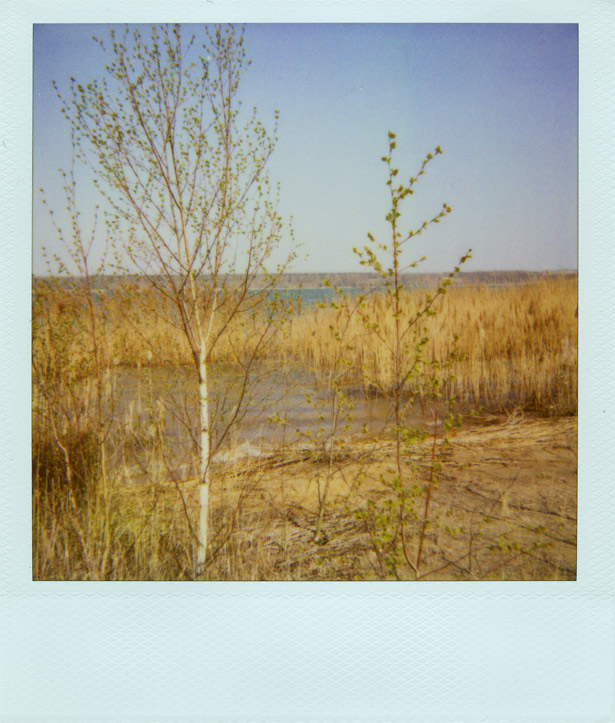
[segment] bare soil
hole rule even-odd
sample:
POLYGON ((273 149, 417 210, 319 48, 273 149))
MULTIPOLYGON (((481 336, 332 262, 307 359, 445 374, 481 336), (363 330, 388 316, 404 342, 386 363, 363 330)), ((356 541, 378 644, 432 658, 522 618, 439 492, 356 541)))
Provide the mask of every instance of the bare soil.
MULTIPOLYGON (((232 517, 234 554, 244 562, 240 579, 335 580, 421 580, 576 580, 577 480, 577 417, 535 418, 516 414, 508 417, 488 416, 473 420, 461 430, 449 436, 449 445, 438 439, 439 466, 435 469, 420 563, 416 566, 424 518, 426 491, 431 476, 433 437, 418 444, 406 461, 408 487, 416 486, 413 506, 416 516, 400 529, 391 482, 396 473, 393 441, 368 442, 356 439, 339 450, 332 461, 327 454, 295 449, 260 460, 250 460, 218 472, 213 492, 214 526, 222 530, 232 517), (319 503, 328 478, 329 486, 321 541, 313 542, 319 503), (389 519, 376 517, 389 511, 389 519)), ((212 575, 224 574, 213 554, 212 575)))

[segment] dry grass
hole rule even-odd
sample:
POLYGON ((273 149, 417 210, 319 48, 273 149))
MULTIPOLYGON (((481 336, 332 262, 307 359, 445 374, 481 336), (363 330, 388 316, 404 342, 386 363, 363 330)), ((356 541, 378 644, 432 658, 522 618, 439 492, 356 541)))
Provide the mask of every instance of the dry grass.
MULTIPOLYGON (((468 404, 499 411, 519 407, 553 415, 575 414, 577 399, 577 280, 573 278, 553 278, 521 286, 452 288, 438 303, 441 311, 434 317, 423 321, 429 341, 424 351, 425 360, 445 360, 453 347, 453 335, 458 335, 457 349, 462 358, 450 368, 456 379, 448 391, 468 404)), ((277 359, 293 359, 301 366, 327 373, 341 356, 357 382, 387 390, 393 377, 392 355, 365 327, 357 310, 323 308, 305 312, 293 318, 257 355, 277 359), (331 331, 349 323, 341 346, 331 331)), ((193 363, 188 343, 178 328, 173 310, 154 292, 136 287, 102 295, 97 309, 101 334, 105 341, 101 366, 179 366, 193 363)), ((53 289, 40 284, 36 294, 33 357, 42 366, 62 354, 62 370, 71 378, 85 377, 91 371, 92 343, 84 308, 83 290, 53 289), (50 329, 63 341, 61 351, 49 337, 50 329)), ((224 332, 212 353, 210 361, 240 361, 254 352, 268 319, 244 313, 224 332)), ((367 297, 362 314, 378 321, 385 342, 393 338, 392 320, 384 307, 383 296, 367 297)), ((406 292, 403 299, 405 315, 410 318, 425 303, 426 291, 406 292)), ((413 349, 408 350, 406 364, 412 357, 413 349)))
MULTIPOLYGON (((425 547, 422 577, 427 580, 542 580, 575 579, 576 570, 576 420, 526 419, 518 415, 460 432, 443 454, 425 547)), ((326 580, 415 579, 397 544, 398 564, 392 572, 383 565, 383 544, 377 541, 372 519, 361 514, 370 503, 382 510, 391 492, 382 479, 393 471, 391 442, 369 443, 355 441, 336 460, 331 503, 324 519, 324 544, 313 543, 318 507, 317 478, 328 464, 322 457, 291 449, 259 460, 240 460, 217 467, 212 491, 213 529, 206 580, 326 580)), ((51 511, 40 496, 34 496, 35 579, 191 580, 193 539, 189 521, 196 516, 197 494, 194 477, 176 481, 150 478, 130 486, 119 480, 86 506, 51 511)), ((429 472, 427 442, 411 461, 415 483, 425 482, 429 472)), ((404 532, 410 553, 417 546, 418 526, 404 532)))
MULTIPOLYGON (((167 437, 168 415, 155 388, 145 380, 129 407, 119 407, 116 366, 189 365, 190 354, 173 323, 172 314, 152 292, 133 287, 124 294, 101 295, 89 317, 85 289, 67 290, 42 284, 35 287, 33 338, 33 574, 35 579, 126 580, 192 580, 197 491, 193 470, 198 468, 196 446, 189 433, 180 459, 177 441, 167 437)), ((370 441, 342 440, 329 461, 322 451, 286 446, 263 459, 217 462, 213 468, 211 542, 205 579, 244 580, 288 580, 413 579, 401 551, 399 534, 383 542, 377 520, 391 500, 392 454, 390 440, 382 437, 370 441), (331 486, 324 516, 324 545, 313 542, 324 479, 331 486), (398 560, 387 568, 386 555, 398 560)), ((509 419, 504 423, 474 427, 457 434, 442 455, 421 573, 428 579, 572 579, 576 573, 576 419, 509 419)), ((465 358, 455 364, 454 394, 496 410, 526 407, 555 417, 576 411, 576 279, 560 278, 520 287, 453 289, 444 297, 440 315, 427 320, 432 338, 425 350, 427 357, 445 358, 455 331, 465 358)), ((318 309, 295 316, 265 349, 270 357, 327 373, 342 359, 357 380, 386 388, 390 378, 390 359, 366 332, 359 316, 342 309, 318 309), (340 346, 328 328, 348 320, 348 330, 340 346)), ((268 319, 246 315, 220 339, 219 358, 237 360, 252 352, 268 319)), ((414 459, 408 459, 408 479, 421 490, 431 469, 425 451, 417 442, 414 459)), ((380 316, 382 335, 391 333, 378 296, 366 301, 365 313, 380 316)), ((418 540, 418 528, 406 529, 404 540, 411 556, 418 540)), ((408 310, 424 302, 425 291, 406 295, 408 310)))
MULTIPOLYGON (((144 367, 193 365, 194 361, 188 341, 181 328, 177 311, 170 302, 154 289, 129 283, 121 284, 117 282, 111 290, 98 290, 95 295, 95 312, 99 338, 104 341, 100 350, 100 366, 144 367)), ((94 352, 87 299, 88 291, 84 285, 76 283, 69 286, 37 279, 34 285, 33 324, 33 360, 42 366, 53 362, 60 341, 62 349, 62 359, 58 360, 68 378, 85 378, 92 373, 94 352)), ((242 310, 230 323, 226 318, 227 308, 223 306, 217 315, 211 338, 217 340, 208 359, 212 362, 242 362, 256 353, 264 335, 273 334, 274 329, 268 309, 255 309, 254 300, 248 298, 241 304, 242 310)))
MULTIPOLYGON (((576 414, 577 392, 577 283, 576 277, 547 279, 523 286, 454 288, 438 301, 439 314, 421 322, 429 341, 424 350, 425 361, 446 360, 453 348, 454 335, 460 336, 455 346, 462 359, 453 363, 450 369, 455 378, 448 391, 468 404, 499 411, 520 407, 554 415, 576 414)), ((387 311, 382 295, 375 295, 354 312, 352 300, 342 309, 320 309, 293 319, 287 352, 294 355, 302 364, 326 371, 331 367, 341 354, 358 379, 385 390, 390 389, 394 375, 394 357, 388 350, 394 337, 393 320, 387 311), (341 345, 332 331, 348 322, 348 328, 341 345), (379 323, 378 334, 366 331, 363 319, 379 323)), ((427 294, 423 291, 405 292, 403 298, 404 318, 412 318, 417 310, 425 306, 427 294)), ((414 351, 411 344, 403 363, 408 367, 412 362, 414 351)))

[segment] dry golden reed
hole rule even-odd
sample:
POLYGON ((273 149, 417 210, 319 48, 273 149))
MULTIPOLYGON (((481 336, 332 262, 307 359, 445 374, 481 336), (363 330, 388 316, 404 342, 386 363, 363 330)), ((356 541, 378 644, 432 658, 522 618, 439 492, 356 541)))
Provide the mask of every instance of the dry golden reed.
MULTIPOLYGON (((99 337, 99 363, 101 367, 116 366, 130 367, 177 366, 193 364, 193 356, 186 336, 180 328, 179 316, 171 303, 155 290, 134 284, 127 284, 111 290, 100 290, 93 295, 96 300, 94 311, 99 337)), ((93 339, 89 314, 87 289, 79 284, 68 288, 35 280, 33 319, 33 357, 35 364, 48 364, 50 359, 58 354, 58 343, 62 348, 62 358, 55 360, 62 365, 65 378, 86 378, 92 371, 94 356, 93 339)), ((223 308, 217 316, 211 337, 217 340, 209 359, 212 362, 225 361, 240 361, 255 351, 268 323, 263 313, 257 314, 246 303, 246 310, 228 322, 223 308)))
MULTIPOLYGON (((167 470, 168 452, 144 426, 111 416, 109 401, 103 410, 104 454, 97 433, 92 370, 93 338, 85 293, 40 287, 35 294, 33 433, 33 578, 41 580, 185 580, 193 578, 194 521, 197 510, 196 484, 190 478, 173 485, 167 470), (135 463, 135 447, 147 453, 142 478, 130 483, 127 466, 135 463)), ((467 357, 456 364, 455 392, 497 408, 523 404, 554 414, 574 411, 576 403, 576 279, 558 278, 524 286, 457 288, 444 295, 438 315, 426 321, 430 341, 424 350, 427 356, 443 357, 451 349, 453 332, 459 335, 458 347, 467 357)), ((360 579, 371 574, 370 543, 356 518, 332 504, 326 522, 338 535, 324 548, 311 543, 315 512, 309 513, 291 497, 284 505, 270 492, 286 469, 290 477, 279 484, 302 495, 317 469, 296 467, 273 469, 245 468, 245 481, 221 471, 214 486, 212 553, 206 579, 360 579)), ((273 360, 284 358, 297 365, 327 371, 342 358, 350 372, 386 386, 390 378, 390 354, 367 332, 352 304, 348 308, 307 310, 287 320, 284 330, 266 350, 273 360)), ((190 363, 189 351, 179 347, 179 336, 164 316, 167 312, 155 296, 134 288, 129 295, 100 295, 95 310, 101 379, 114 376, 106 365, 144 365, 190 363)), ((497 574, 515 579, 547 579, 575 574, 559 548, 549 564, 541 560, 547 553, 542 548, 524 556, 526 568, 497 567, 497 574)), ((219 354, 235 354, 253 338, 267 319, 246 319, 219 345, 219 354)), ((393 331, 381 295, 368 298, 364 313, 376 312, 383 334, 393 331)), ((484 548, 485 571, 513 558, 513 554, 484 548)), ((407 308, 418 308, 425 302, 425 290, 405 294, 407 308)), ((352 484, 364 470, 356 460, 343 479, 352 484)), ((455 578, 463 573, 448 567, 441 575, 455 578)), ((153 389, 145 407, 154 409, 153 389)), ((376 480, 383 467, 376 465, 372 474, 376 480)), ((537 536, 529 530, 527 548, 537 536)), ((135 420, 143 418, 143 410, 136 409, 135 420)), ((106 384, 105 395, 116 393, 106 384)), ((386 453, 380 465, 391 462, 386 453)), ((488 533, 495 537, 503 527, 488 533)))
MULTIPOLYGON (((453 288, 437 302, 438 314, 423 321, 425 335, 429 340, 424 349, 425 360, 445 360, 453 348, 454 335, 458 336, 456 347, 461 359, 453 363, 450 371, 456 376, 448 390, 466 403, 485 406, 493 410, 509 409, 517 406, 553 414, 568 414, 576 412, 577 394, 577 277, 558 277, 524 285, 495 287, 486 286, 453 288)), ((363 311, 353 310, 355 303, 351 298, 343 309, 321 308, 293 319, 286 353, 294 356, 304 365, 326 371, 341 356, 356 374, 377 388, 389 390, 394 377, 392 348, 394 336, 394 319, 387 311, 383 294, 366 299, 363 311), (379 321, 378 335, 365 329, 364 319, 379 321), (336 331, 346 326, 341 342, 336 331)), ((427 291, 405 291, 402 298, 403 318, 412 318, 416 310, 425 307, 427 291)), ((408 349, 405 364, 412 364, 413 349, 408 349)))
MULTIPOLYGON (((437 315, 420 321, 429 340, 424 349, 425 360, 444 360, 453 348, 454 335, 459 336, 456 346, 461 358, 450 367, 455 379, 447 390, 467 404, 483 406, 494 411, 520 407, 557 415, 575 413, 577 401, 577 278, 561 276, 522 285, 455 287, 437 301, 437 315)), ((262 358, 291 360, 301 367, 326 373, 342 359, 355 383, 387 391, 394 377, 393 358, 385 343, 392 343, 394 322, 381 293, 366 297, 362 318, 377 319, 384 343, 367 330, 354 300, 349 298, 346 307, 309 309, 285 321, 282 331, 257 353, 262 358)), ((191 352, 185 337, 179 330, 173 308, 153 291, 134 286, 120 293, 101 292, 96 310, 102 342, 99 349, 101 366, 176 366, 192 364, 191 352)), ((48 287, 40 283, 35 292, 33 359, 38 365, 58 364, 64 378, 84 378, 91 370, 93 351, 83 291, 48 287)), ((252 354, 268 321, 263 314, 257 317, 245 313, 224 330, 209 361, 241 361, 242 356, 252 354)), ((403 297, 404 318, 409 318, 426 303, 426 290, 404 291, 403 297)), ((404 362, 411 364, 412 349, 404 362)))

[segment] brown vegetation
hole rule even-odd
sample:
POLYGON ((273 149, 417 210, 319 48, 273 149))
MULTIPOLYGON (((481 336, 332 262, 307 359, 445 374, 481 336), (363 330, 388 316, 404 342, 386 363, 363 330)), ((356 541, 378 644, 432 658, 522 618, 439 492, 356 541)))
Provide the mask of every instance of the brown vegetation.
MULTIPOLYGON (((211 550, 206 579, 415 579, 407 561, 415 558, 418 541, 424 537, 422 579, 573 579, 576 573, 576 418, 564 416, 576 412, 576 279, 555 278, 520 286, 451 289, 443 298, 441 314, 426 320, 429 357, 442 358, 449 353, 454 332, 462 359, 454 362, 453 389, 469 411, 487 407, 461 431, 437 438, 438 459, 431 456, 433 438, 417 439, 412 456, 404 459, 418 500, 428 485, 433 489, 429 522, 421 536, 419 514, 414 528, 396 529, 389 480, 394 473, 391 436, 338 436, 329 444, 285 443, 257 458, 218 459, 214 466, 211 550), (324 533, 316 545, 313 534, 320 513, 324 533), (325 509, 320 504, 325 477, 330 501, 325 509)), ((129 405, 118 405, 119 368, 175 367, 189 363, 189 351, 177 333, 171 309, 153 292, 137 287, 100 291, 95 306, 87 308, 88 291, 77 283, 72 289, 37 280, 34 293, 33 358, 33 562, 35 579, 192 579, 197 466, 190 409, 169 406, 145 378, 129 405), (170 422, 185 425, 185 454, 180 459, 177 438, 168 436, 170 422)), ((292 317, 265 351, 272 362, 327 372, 334 360, 339 365, 340 346, 329 329, 343 317, 349 322, 342 353, 348 383, 385 388, 391 373, 366 334, 354 298, 347 307, 312 309, 292 317)), ((217 345, 218 360, 240 362, 267 317, 256 317, 248 310, 224 331, 224 343, 217 345)), ((404 304, 419 306, 425 302, 425 290, 405 293, 404 304)), ((363 303, 378 311, 379 296, 369 294, 363 303)))
MULTIPOLYGON (((442 297, 440 313, 424 323, 429 341, 425 351, 427 359, 445 359, 453 349, 454 334, 460 335, 455 345, 461 358, 451 366, 455 379, 450 393, 458 396, 466 405, 483 406, 496 412, 518 407, 556 415, 575 413, 577 378, 577 322, 575 316, 577 289, 575 278, 558 278, 520 286, 454 288, 442 297)), ((326 371, 338 352, 338 344, 330 330, 348 310, 324 308, 293 319, 288 352, 293 353, 305 364, 326 371)), ((358 378, 370 380, 379 387, 389 388, 393 376, 392 359, 365 331, 359 313, 355 313, 348 336, 346 355, 358 378)), ((380 312, 383 299, 377 294, 364 300, 374 316, 380 318, 383 337, 392 338, 394 320, 380 312)), ((412 318, 414 311, 426 305, 427 292, 404 292, 403 304, 411 310, 405 315, 412 318)))
MULTIPOLYGON (((452 288, 441 300, 441 313, 425 322, 429 343, 425 349, 427 359, 445 359, 452 349, 455 334, 460 335, 456 346, 461 359, 452 366, 455 379, 451 392, 467 405, 501 411, 517 407, 552 415, 575 414, 577 394, 577 286, 576 277, 555 277, 528 284, 498 287, 485 286, 452 288)), ((178 331, 173 309, 152 291, 134 286, 100 294, 100 320, 106 341, 102 365, 135 367, 187 365, 191 363, 189 344, 178 331)), ((356 298, 348 298, 345 308, 319 308, 292 317, 275 342, 261 352, 272 359, 293 359, 303 367, 327 373, 340 350, 331 329, 352 312, 344 356, 357 381, 367 380, 385 389, 391 380, 391 359, 366 333, 356 308, 356 298)), ((50 351, 48 329, 65 328, 71 333, 65 341, 65 361, 72 373, 88 376, 92 355, 91 340, 85 317, 85 305, 78 287, 72 291, 39 282, 35 315, 48 317, 48 322, 33 334, 34 358, 44 360, 50 351)), ((258 339, 258 326, 265 321, 248 312, 228 326, 222 318, 219 323, 223 336, 210 361, 238 361, 251 350, 251 340, 258 339)), ((404 293, 403 303, 414 310, 423 307, 428 292, 416 290, 404 293)), ((366 296, 364 303, 377 314, 382 300, 378 293, 366 296)), ((392 334, 392 321, 381 316, 384 336, 392 334)))
MULTIPOLYGON (((504 419, 492 417, 456 435, 445 452, 433 503, 432 524, 426 534, 424 557, 424 580, 567 580, 576 578, 576 419, 528 419, 517 415, 504 419)), ((213 488, 213 542, 206 578, 225 580, 347 580, 414 579, 402 557, 395 571, 387 572, 382 545, 378 542, 372 519, 364 514, 370 502, 383 503, 388 493, 382 478, 394 469, 391 442, 369 444, 355 440, 338 452, 321 545, 312 541, 318 508, 318 476, 326 473, 327 462, 317 455, 298 450, 272 454, 257 461, 239 459, 216 469, 218 482, 213 488)), ((117 483, 107 491, 108 504, 101 498, 75 511, 67 500, 61 509, 49 509, 49 499, 37 493, 34 498, 34 578, 42 579, 192 580, 191 552, 194 541, 189 522, 197 507, 197 481, 190 477, 176 483, 163 477, 140 484, 117 483)), ((418 479, 425 481, 429 475, 428 444, 417 446, 418 479)), ((406 531, 407 546, 416 545, 416 530, 406 531)))

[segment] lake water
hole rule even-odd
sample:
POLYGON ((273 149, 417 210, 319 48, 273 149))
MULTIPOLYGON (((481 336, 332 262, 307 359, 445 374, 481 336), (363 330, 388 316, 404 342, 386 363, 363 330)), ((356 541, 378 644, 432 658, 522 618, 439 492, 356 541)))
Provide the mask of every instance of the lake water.
MULTIPOLYGON (((308 310, 315 307, 319 304, 323 304, 327 306, 333 301, 339 298, 335 289, 324 287, 308 288, 283 289, 276 292, 284 301, 293 301, 294 307, 298 313, 304 310, 308 310)), ((366 289, 357 287, 346 287, 342 289, 345 295, 351 299, 361 294, 378 292, 384 290, 384 287, 371 287, 366 289)), ((501 283, 488 283, 481 286, 493 289, 502 289, 507 288, 511 284, 501 283)), ((416 290, 425 291, 428 287, 406 285, 406 289, 410 291, 416 290)), ((428 288, 436 288, 438 284, 434 284, 434 286, 428 288)))
MULTIPOLYGON (((256 368, 246 392, 243 375, 238 368, 218 364, 210 366, 210 421, 215 459, 223 462, 234 449, 239 455, 248 456, 274 451, 284 445, 311 446, 320 433, 322 445, 331 437, 333 426, 333 404, 330 392, 315 376, 294 370, 269 368, 262 364, 256 368), (237 403, 240 398, 242 402, 238 410, 237 403)), ((122 438, 134 437, 133 458, 124 461, 135 469, 148 467, 147 455, 156 444, 165 444, 167 457, 173 469, 181 469, 180 477, 195 476, 194 444, 198 437, 199 418, 198 387, 194 370, 186 368, 118 369, 114 381, 116 396, 115 419, 123 428, 122 438)), ((377 435, 392 426, 392 407, 389 401, 380 397, 366 395, 361 388, 346 389, 346 404, 337 422, 335 438, 363 435, 366 430, 377 435)), ((410 423, 417 427, 429 428, 418 409, 411 416, 410 423)))
MULTIPOLYGON (((294 307, 298 312, 316 307, 319 304, 329 305, 333 301, 339 298, 337 293, 334 289, 325 287, 317 288, 283 289, 276 292, 284 301, 293 301, 294 307)), ((351 298, 356 296, 365 291, 355 287, 343 289, 344 293, 351 298)))

